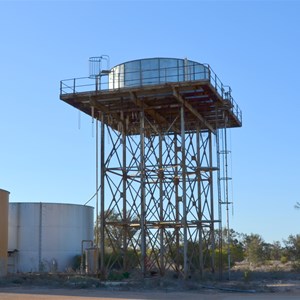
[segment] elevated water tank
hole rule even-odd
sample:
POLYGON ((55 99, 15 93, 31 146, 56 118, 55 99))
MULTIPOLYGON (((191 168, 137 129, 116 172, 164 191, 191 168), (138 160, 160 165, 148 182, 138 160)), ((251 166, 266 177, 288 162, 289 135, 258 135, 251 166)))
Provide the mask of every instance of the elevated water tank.
POLYGON ((162 84, 169 82, 179 82, 193 80, 209 79, 209 69, 206 65, 186 59, 166 58, 148 58, 144 59, 130 61, 117 65, 110 70, 109 79, 109 89, 112 89, 128 87, 162 84))
POLYGON ((54 271, 62 272, 66 271, 73 266, 73 260, 76 255, 81 255, 81 246, 82 240, 93 240, 93 207, 73 204, 49 203, 9 203, 9 231, 8 246, 10 251, 15 251, 17 257, 14 261, 15 265, 12 269, 16 272, 56 272, 54 271))
POLYGON ((0 189, 0 277, 6 276, 7 274, 8 252, 8 208, 9 196, 9 192, 4 190, 0 189))

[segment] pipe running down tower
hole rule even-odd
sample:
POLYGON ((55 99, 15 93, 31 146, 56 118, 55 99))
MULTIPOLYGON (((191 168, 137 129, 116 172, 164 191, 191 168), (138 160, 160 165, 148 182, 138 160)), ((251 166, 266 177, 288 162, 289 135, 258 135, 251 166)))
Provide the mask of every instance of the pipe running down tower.
POLYGON ((228 203, 228 199, 223 199, 222 189, 227 186, 221 183, 221 153, 219 140, 221 136, 218 132, 242 125, 242 113, 232 97, 230 87, 224 86, 210 66, 185 59, 163 58, 151 58, 126 62, 118 65, 109 70, 100 70, 88 78, 64 80, 60 82, 60 99, 100 121, 99 139, 100 147, 99 171, 100 181, 100 206, 99 232, 100 254, 100 271, 103 276, 115 268, 127 271, 136 270, 145 276, 152 272, 164 275, 171 270, 186 278, 194 273, 203 276, 207 272, 213 272, 220 265, 220 257, 215 253, 220 244, 216 239, 215 229, 222 228, 222 204, 228 203))

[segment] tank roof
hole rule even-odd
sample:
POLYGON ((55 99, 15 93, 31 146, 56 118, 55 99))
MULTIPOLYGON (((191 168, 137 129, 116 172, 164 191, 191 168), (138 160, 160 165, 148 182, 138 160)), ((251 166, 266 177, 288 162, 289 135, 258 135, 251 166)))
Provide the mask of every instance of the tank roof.
POLYGON ((144 58, 129 60, 118 64, 111 68, 112 69, 117 66, 124 64, 135 62, 143 61, 156 60, 174 60, 182 61, 186 60, 193 63, 200 64, 202 64, 201 63, 191 60, 187 58, 180 58, 164 57, 147 57, 149 58, 144 58))
POLYGON ((94 209, 94 207, 92 206, 79 204, 69 203, 46 202, 10 202, 10 204, 27 205, 51 205, 49 206, 54 205, 52 206, 56 205, 58 206, 62 205, 66 206, 67 205, 74 206, 89 207, 94 209))

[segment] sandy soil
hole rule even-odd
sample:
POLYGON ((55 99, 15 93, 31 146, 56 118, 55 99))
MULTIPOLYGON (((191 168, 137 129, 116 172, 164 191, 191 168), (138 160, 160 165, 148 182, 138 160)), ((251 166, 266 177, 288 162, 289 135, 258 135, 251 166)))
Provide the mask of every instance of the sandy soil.
POLYGON ((159 300, 157 299, 165 300, 183 300, 197 299, 206 300, 227 300, 231 299, 235 300, 246 299, 260 300, 269 299, 281 300, 290 299, 300 299, 300 292, 261 293, 241 293, 208 291, 200 292, 170 292, 152 291, 136 292, 128 291, 130 292, 122 291, 106 291, 94 289, 80 290, 61 289, 17 288, 0 288, 0 299, 3 300, 60 300, 92 300, 96 299, 107 300, 123 300, 144 299, 159 300))

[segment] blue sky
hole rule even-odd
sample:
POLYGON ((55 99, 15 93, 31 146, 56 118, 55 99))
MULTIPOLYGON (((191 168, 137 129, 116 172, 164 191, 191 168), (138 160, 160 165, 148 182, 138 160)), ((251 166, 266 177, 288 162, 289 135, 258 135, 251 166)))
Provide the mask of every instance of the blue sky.
POLYGON ((300 233, 300 211, 294 210, 294 204, 300 200, 299 177, 300 161, 299 157, 300 63, 300 1, 114 1, 0 1, 0 28, 1 32, 0 63, 0 135, 1 139, 0 172, 0 187, 11 192, 10 201, 59 202, 84 204, 95 192, 95 141, 91 119, 59 100, 59 81, 66 78, 88 76, 88 57, 106 54, 110 56, 111 66, 133 59, 162 56, 166 57, 185 58, 209 64, 224 83, 232 86, 233 96, 243 111, 243 127, 230 132, 231 139, 234 212, 230 223, 236 231, 246 233, 260 233, 266 241, 281 240, 291 234, 300 233))

